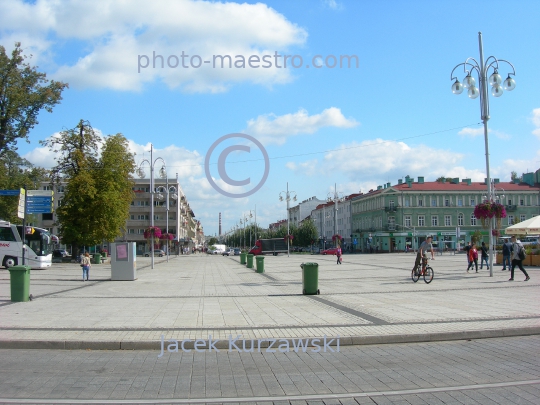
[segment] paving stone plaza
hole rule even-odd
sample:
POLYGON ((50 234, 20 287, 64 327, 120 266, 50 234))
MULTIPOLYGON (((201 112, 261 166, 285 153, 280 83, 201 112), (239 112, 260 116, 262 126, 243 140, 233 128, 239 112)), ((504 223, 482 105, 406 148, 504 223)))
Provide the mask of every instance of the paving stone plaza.
POLYGON ((430 262, 436 273, 431 284, 411 281, 412 254, 344 255, 343 265, 336 265, 334 256, 311 255, 265 256, 265 273, 259 274, 239 263, 239 257, 200 255, 158 258, 152 271, 149 258, 137 258, 137 281, 111 281, 110 265, 92 265, 89 282, 82 282, 82 272, 77 264, 56 264, 49 270, 31 271, 32 302, 11 303, 8 270, 0 269, 0 403, 31 403, 32 399, 43 399, 47 403, 112 403, 184 403, 229 402, 350 404, 359 403, 449 403, 538 403, 540 384, 540 270, 527 268, 532 280, 525 282, 519 270, 513 282, 508 282, 509 272, 496 265, 493 278, 485 268, 467 275, 465 255, 445 254, 430 262), (302 262, 318 262, 320 295, 302 296, 302 262), (299 341, 308 342, 305 350, 295 350, 299 341), (319 351, 312 340, 319 339, 319 351))

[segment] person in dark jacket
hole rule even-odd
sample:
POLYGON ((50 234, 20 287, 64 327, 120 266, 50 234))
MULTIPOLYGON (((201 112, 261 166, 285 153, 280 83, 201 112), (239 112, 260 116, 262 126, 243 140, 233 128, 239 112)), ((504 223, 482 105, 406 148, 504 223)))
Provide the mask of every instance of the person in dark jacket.
POLYGON ((480 270, 481 268, 482 270, 484 261, 485 261, 488 270, 489 270, 488 251, 487 247, 484 241, 481 244, 481 263, 480 270))
POLYGON ((512 244, 509 239, 502 245, 503 265, 502 271, 505 271, 508 267, 510 270, 511 266, 511 260, 512 244))
POLYGON ((522 248, 523 250, 523 245, 519 242, 518 242, 516 237, 512 236, 512 256, 511 279, 510 277, 509 281, 513 281, 514 279, 514 270, 516 266, 523 272, 526 277, 524 281, 528 281, 530 278, 524 268, 523 269, 522 261, 519 257, 519 253, 522 248))

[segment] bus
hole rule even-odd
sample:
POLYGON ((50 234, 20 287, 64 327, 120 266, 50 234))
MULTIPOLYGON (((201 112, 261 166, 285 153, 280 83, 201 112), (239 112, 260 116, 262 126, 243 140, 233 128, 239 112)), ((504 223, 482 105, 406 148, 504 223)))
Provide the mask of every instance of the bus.
MULTIPOLYGON (((29 265, 33 269, 45 269, 51 267, 52 263, 52 254, 54 246, 58 241, 58 238, 45 229, 27 226, 26 229, 25 260, 25 265, 29 265)), ((17 265, 22 264, 22 254, 23 244, 22 239, 23 229, 22 225, 16 225, 6 221, 0 220, 0 261, 3 267, 8 268, 17 265)))

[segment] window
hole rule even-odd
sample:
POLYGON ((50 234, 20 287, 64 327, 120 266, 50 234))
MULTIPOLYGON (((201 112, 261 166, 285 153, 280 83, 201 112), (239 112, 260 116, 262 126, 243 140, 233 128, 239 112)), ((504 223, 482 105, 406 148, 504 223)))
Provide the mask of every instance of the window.
POLYGON ((526 220, 526 216, 525 214, 521 214, 520 217, 520 222, 522 222, 526 220))
POLYGON ((522 206, 526 205, 524 203, 524 199, 520 199, 519 201, 520 201, 519 205, 522 206))
POLYGON ((42 214, 42 220, 53 220, 53 214, 51 213, 46 213, 42 214))
POLYGON ((464 217, 462 213, 461 213, 459 214, 458 215, 458 226, 463 226, 464 224, 464 217))
POLYGON ((418 218, 418 226, 423 227, 425 226, 425 216, 421 215, 419 215, 418 218))
POLYGON ((513 215, 509 215, 508 218, 508 225, 513 225, 514 223, 514 217, 513 215))
POLYGON ((432 207, 436 207, 437 205, 437 201, 436 199, 432 199, 431 204, 432 207))
POLYGON ((149 219, 149 215, 144 215, 144 214, 142 215, 138 215, 137 218, 139 220, 147 220, 149 219))
POLYGON ((445 199, 445 206, 448 207, 450 206, 450 202, 449 199, 445 199))
POLYGON ((52 188, 50 185, 45 185, 47 186, 43 186, 43 190, 49 191, 53 189, 52 188))
POLYGON ((404 219, 404 225, 407 227, 411 227, 411 216, 405 216, 404 219))
POLYGON ((135 215, 130 215, 130 220, 135 220, 135 215))
POLYGON ((434 226, 438 226, 438 216, 432 216, 431 219, 431 225, 434 226))
POLYGON ((473 215, 475 214, 471 214, 471 219, 470 217, 471 224, 472 226, 476 226, 477 224, 477 220, 475 216, 473 215))
POLYGON ((409 198, 405 198, 404 202, 404 206, 407 207, 411 206, 410 205, 410 201, 409 198))
POLYGON ((16 239, 11 227, 4 227, 0 228, 0 241, 16 241, 16 239))
POLYGON ((419 207, 423 206, 423 200, 422 199, 418 199, 418 206, 421 206, 419 207))
POLYGON ((128 229, 128 234, 135 234, 135 229, 128 229))
POLYGON ((463 200, 462 198, 458 198, 457 203, 457 205, 461 207, 462 205, 463 207, 463 200))
POLYGON ((471 206, 475 206, 476 205, 475 200, 476 199, 472 198, 470 200, 470 204, 471 206))
POLYGON ((138 229, 137 232, 139 234, 144 234, 144 229, 138 229))
POLYGON ((389 203, 390 208, 394 208, 395 205, 394 200, 390 200, 389 203))
POLYGON ((512 201, 510 198, 508 201, 507 199, 508 205, 512 205, 512 201))
POLYGON ((453 225, 451 223, 451 216, 449 215, 445 215, 445 219, 444 217, 445 222, 445 226, 449 226, 453 225))

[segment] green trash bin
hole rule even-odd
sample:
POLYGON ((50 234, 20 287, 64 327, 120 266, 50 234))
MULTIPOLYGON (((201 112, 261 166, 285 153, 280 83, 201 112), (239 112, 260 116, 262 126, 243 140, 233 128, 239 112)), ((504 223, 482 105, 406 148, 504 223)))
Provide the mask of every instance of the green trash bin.
POLYGON ((246 259, 247 253, 243 252, 241 253, 240 254, 240 264, 245 265, 246 263, 246 259))
POLYGON ((302 277, 303 295, 319 295, 320 291, 318 288, 318 263, 303 263, 299 266, 302 268, 302 277))
POLYGON ((30 266, 24 265, 9 267, 10 275, 11 299, 12 302, 25 302, 29 301, 30 271, 30 266))
POLYGON ((254 255, 252 254, 247 254, 247 265, 246 263, 247 268, 253 268, 253 259, 254 255))
POLYGON ((101 255, 99 253, 95 253, 93 258, 94 260, 94 264, 100 264, 101 262, 101 255))
POLYGON ((258 255, 260 256, 256 256, 256 272, 259 273, 264 273, 264 256, 262 255, 258 255))

